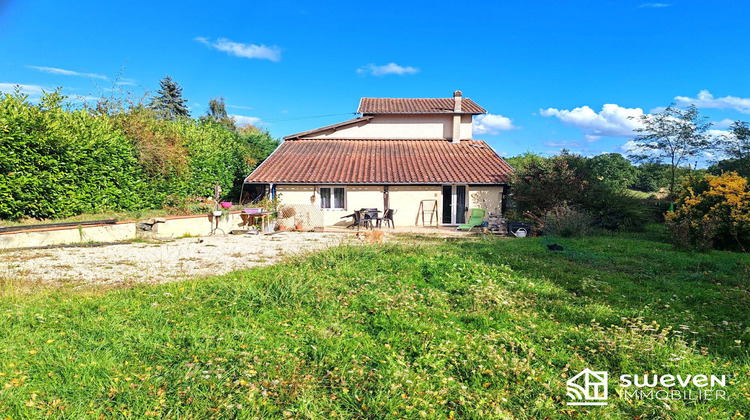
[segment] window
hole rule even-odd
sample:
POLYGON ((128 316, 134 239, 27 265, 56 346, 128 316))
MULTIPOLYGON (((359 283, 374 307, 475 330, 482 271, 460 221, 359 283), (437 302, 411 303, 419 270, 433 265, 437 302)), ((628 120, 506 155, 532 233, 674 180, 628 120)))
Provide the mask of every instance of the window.
POLYGON ((320 205, 322 209, 337 209, 341 210, 345 209, 345 188, 341 187, 319 187, 320 201, 320 205))

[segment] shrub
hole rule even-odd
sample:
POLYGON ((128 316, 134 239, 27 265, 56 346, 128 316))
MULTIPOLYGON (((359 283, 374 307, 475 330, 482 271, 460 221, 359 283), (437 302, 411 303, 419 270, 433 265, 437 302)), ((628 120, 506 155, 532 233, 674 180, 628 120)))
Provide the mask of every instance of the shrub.
POLYGON ((652 222, 661 223, 665 223, 665 215, 669 210, 673 203, 669 201, 666 201, 657 199, 649 198, 645 203, 647 211, 650 216, 652 222))
POLYGON ((750 191, 747 180, 731 171, 718 176, 707 175, 703 178, 694 178, 687 181, 677 202, 675 211, 667 214, 666 219, 672 233, 673 242, 678 248, 701 250, 712 248, 721 249, 736 249, 744 251, 750 246, 750 191))
POLYGON ((632 193, 625 190, 611 190, 607 184, 594 184, 587 192, 580 202, 580 207, 587 210, 594 219, 596 226, 609 230, 634 231, 642 231, 653 217, 645 204, 645 200, 639 198, 632 193))
POLYGON ((569 206, 566 202, 551 209, 547 214, 544 233, 550 235, 564 237, 576 237, 589 235, 592 231, 593 225, 593 219, 589 215, 569 206))
POLYGON ((530 160, 525 166, 514 173, 511 180, 513 199, 518 212, 534 220, 538 228, 544 228, 544 221, 548 212, 554 208, 563 204, 579 202, 581 195, 585 192, 588 182, 568 161, 563 155, 544 160, 530 160))

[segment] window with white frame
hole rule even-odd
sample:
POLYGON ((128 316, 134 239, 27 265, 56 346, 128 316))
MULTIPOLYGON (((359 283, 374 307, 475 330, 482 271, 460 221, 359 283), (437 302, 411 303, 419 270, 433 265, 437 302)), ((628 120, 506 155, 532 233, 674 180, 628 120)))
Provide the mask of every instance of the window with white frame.
POLYGON ((321 209, 326 209, 345 210, 345 187, 319 187, 320 203, 321 209))

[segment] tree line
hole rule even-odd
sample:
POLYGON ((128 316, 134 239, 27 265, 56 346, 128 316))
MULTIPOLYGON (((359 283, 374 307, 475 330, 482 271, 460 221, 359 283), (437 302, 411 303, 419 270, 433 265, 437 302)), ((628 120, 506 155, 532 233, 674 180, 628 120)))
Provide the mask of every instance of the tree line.
POLYGON ((545 157, 530 152, 507 160, 516 170, 511 182, 511 218, 526 218, 546 233, 563 236, 583 235, 597 228, 612 230, 641 230, 654 221, 666 221, 674 244, 682 249, 707 250, 712 248, 745 250, 750 249, 750 190, 747 179, 750 175, 750 128, 747 122, 735 121, 726 134, 716 136, 709 132, 711 125, 693 106, 681 110, 672 104, 661 112, 640 116, 640 126, 634 139, 634 153, 627 157, 614 153, 588 157, 572 154, 564 150, 557 156, 545 157), (696 169, 697 161, 710 153, 723 157, 705 169, 696 169))

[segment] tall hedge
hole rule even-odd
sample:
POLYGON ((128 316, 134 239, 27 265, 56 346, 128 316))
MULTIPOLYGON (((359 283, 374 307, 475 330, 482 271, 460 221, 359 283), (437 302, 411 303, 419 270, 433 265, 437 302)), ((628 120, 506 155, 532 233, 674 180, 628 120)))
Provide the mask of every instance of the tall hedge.
POLYGON ((0 219, 39 218, 58 218, 106 210, 133 210, 159 207, 193 196, 211 196, 217 180, 227 193, 268 154, 258 151, 274 140, 264 131, 260 148, 246 144, 247 138, 214 122, 185 119, 171 122, 158 120, 148 110, 137 108, 122 111, 114 115, 102 115, 66 106, 64 97, 55 92, 45 95, 37 105, 32 103, 22 94, 0 94, 0 219))

